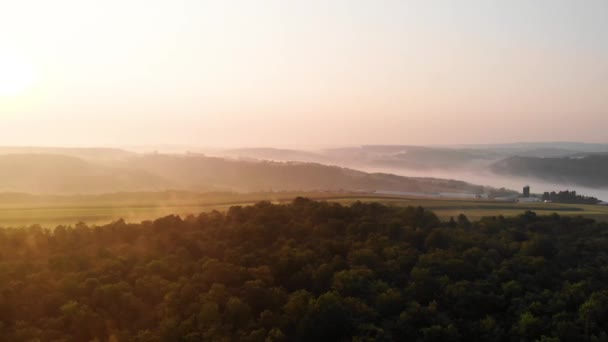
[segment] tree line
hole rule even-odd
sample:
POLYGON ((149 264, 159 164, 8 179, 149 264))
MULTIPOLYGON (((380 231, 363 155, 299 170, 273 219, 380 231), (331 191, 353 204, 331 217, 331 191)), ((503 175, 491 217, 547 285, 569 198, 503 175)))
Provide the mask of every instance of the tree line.
POLYGON ((597 204, 601 202, 598 198, 587 196, 577 195, 576 191, 571 191, 567 190, 565 191, 560 191, 556 193, 555 191, 549 192, 544 192, 542 196, 542 201, 549 201, 558 203, 577 204, 597 204))
POLYGON ((472 222, 463 215, 442 223, 435 214, 420 207, 392 207, 374 203, 356 203, 350 206, 298 198, 288 205, 275 205, 264 201, 252 206, 230 208, 226 213, 212 212, 184 218, 169 216, 136 224, 120 221, 101 226, 78 225, 50 230, 37 227, 0 229, 0 340, 5 341, 487 341, 599 341, 608 339, 608 225, 580 217, 538 216, 530 211, 516 217, 490 217, 472 222))

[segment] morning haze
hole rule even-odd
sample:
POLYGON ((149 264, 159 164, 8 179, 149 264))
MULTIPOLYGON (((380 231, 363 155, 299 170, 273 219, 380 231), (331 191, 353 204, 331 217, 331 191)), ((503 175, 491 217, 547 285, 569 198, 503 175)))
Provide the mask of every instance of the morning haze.
POLYGON ((607 5, 606 1, 330 1, 116 1, 25 1, 3 3, 0 13, 0 31, 4 32, 0 52, 12 74, 13 84, 27 82, 29 86, 15 94, 10 87, 0 99, 0 145, 97 146, 177 144, 195 146, 316 146, 370 144, 450 144, 525 141, 573 141, 606 142, 608 72, 607 5))
POLYGON ((608 341, 608 22, 607 0, 82 0, 4 0, 0 2, 0 341, 179 342, 204 341, 257 342, 318 341, 529 342, 608 341))

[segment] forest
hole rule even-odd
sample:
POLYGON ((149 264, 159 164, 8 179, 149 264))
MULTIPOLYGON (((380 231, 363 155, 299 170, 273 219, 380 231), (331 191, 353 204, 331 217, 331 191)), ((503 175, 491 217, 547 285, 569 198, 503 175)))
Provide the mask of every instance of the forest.
POLYGON ((174 215, 136 224, 120 221, 101 226, 59 226, 52 230, 38 227, 0 229, 0 341, 6 341, 491 341, 604 341, 608 339, 608 224, 581 217, 540 216, 530 211, 516 217, 489 217, 473 222, 463 215, 441 222, 434 213, 421 207, 396 207, 358 202, 349 206, 300 198, 281 205, 262 202, 249 206, 234 206, 224 213, 215 211, 182 218, 174 215))
POLYGON ((601 202, 598 198, 580 195, 577 194, 576 191, 571 191, 567 190, 556 192, 555 191, 549 192, 544 192, 542 196, 542 201, 547 201, 559 203, 576 204, 590 204, 594 205, 601 202))

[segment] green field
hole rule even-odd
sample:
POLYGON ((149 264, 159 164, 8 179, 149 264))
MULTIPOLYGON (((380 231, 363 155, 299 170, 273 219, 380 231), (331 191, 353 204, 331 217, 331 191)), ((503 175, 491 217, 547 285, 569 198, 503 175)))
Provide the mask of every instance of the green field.
POLYGON ((346 199, 339 199, 338 201, 344 204, 352 203, 357 200, 364 201, 374 201, 389 205, 404 206, 420 206, 434 211, 440 218, 445 219, 456 216, 462 213, 471 219, 478 219, 482 217, 503 215, 504 216, 511 216, 518 215, 528 210, 533 211, 540 215, 546 215, 554 213, 567 216, 583 216, 605 221, 608 221, 608 206, 567 204, 547 203, 516 203, 500 202, 485 200, 474 200, 476 201, 441 199, 443 200, 431 199, 409 198, 386 198, 367 196, 366 197, 346 199))
POLYGON ((471 219, 477 219, 481 217, 502 215, 507 216, 517 215, 529 210, 537 212, 539 215, 555 213, 562 215, 583 216, 608 221, 608 206, 534 203, 508 203, 483 200, 461 200, 414 198, 351 193, 267 193, 245 194, 220 193, 202 194, 183 192, 160 192, 158 193, 125 193, 102 195, 72 196, 41 196, 17 194, 0 194, 0 226, 22 227, 37 224, 47 227, 53 227, 59 225, 72 225, 79 222, 90 224, 105 224, 122 218, 128 222, 137 222, 174 214, 182 216, 195 215, 201 212, 216 210, 223 211, 234 205, 248 205, 265 199, 277 203, 288 202, 297 196, 304 196, 315 199, 342 203, 348 205, 356 201, 375 202, 398 206, 421 206, 434 211, 440 218, 445 220, 463 213, 471 219))

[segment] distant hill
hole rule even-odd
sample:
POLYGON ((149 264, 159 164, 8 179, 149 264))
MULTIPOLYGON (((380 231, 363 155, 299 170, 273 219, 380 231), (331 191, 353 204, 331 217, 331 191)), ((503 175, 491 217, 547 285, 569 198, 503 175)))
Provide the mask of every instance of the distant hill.
POLYGON ((247 159, 269 160, 276 161, 291 161, 314 162, 326 161, 328 159, 321 154, 307 151, 288 149, 266 148, 244 148, 223 150, 221 154, 225 156, 247 159))
MULTIPOLYGON (((107 192, 175 190, 202 191, 301 191, 330 190, 365 191, 384 190, 422 192, 459 192, 478 193, 484 191, 482 187, 472 184, 444 179, 404 177, 383 173, 370 173, 356 170, 390 170, 402 174, 426 174, 427 170, 446 178, 459 177, 475 181, 474 177, 465 178, 468 174, 480 173, 533 178, 549 182, 596 187, 607 187, 608 153, 602 153, 608 145, 576 143, 522 143, 499 145, 474 145, 446 147, 398 145, 368 145, 321 150, 317 152, 288 149, 262 148, 248 148, 221 150, 216 153, 223 157, 212 157, 197 153, 177 154, 141 154, 120 149, 98 148, 0 147, 0 191, 83 194, 107 192)), ((498 187, 505 186, 499 182, 487 182, 498 187)))
POLYGON ((528 151, 541 150, 561 150, 567 153, 575 152, 596 153, 608 152, 608 144, 596 143, 572 142, 522 142, 518 143, 496 144, 461 145, 460 148, 492 149, 498 151, 504 151, 513 155, 521 155, 527 153, 528 151))
POLYGON ((110 167, 89 162, 75 157, 50 154, 9 154, 0 156, 0 192, 9 192, 54 193, 60 194, 67 193, 95 193, 124 191, 157 190, 169 187, 172 183, 159 176, 142 170, 110 167))
MULTIPOLYGON (((239 151, 240 157, 254 156, 259 157, 262 152, 267 156, 274 154, 275 161, 281 159, 296 160, 307 160, 323 157, 322 163, 357 169, 370 172, 381 170, 406 176, 431 174, 444 178, 460 178, 473 182, 487 184, 497 187, 512 186, 515 179, 525 183, 527 177, 530 182, 537 181, 562 185, 563 189, 579 186, 581 188, 608 187, 606 160, 608 153, 608 144, 602 144, 571 142, 529 142, 507 144, 434 146, 392 145, 367 145, 325 149, 313 154, 306 154, 296 150, 281 151, 245 149, 239 151)), ((599 197, 606 197, 599 193, 595 194, 599 197)))
POLYGON ((485 145, 426 146, 396 145, 367 145, 352 147, 329 149, 324 151, 331 160, 366 165, 399 167, 407 169, 441 169, 446 170, 467 168, 472 169, 486 168, 494 162, 511 157, 537 157, 542 158, 573 157, 590 154, 608 153, 608 144, 598 144, 567 142, 549 142, 545 143, 524 143, 485 145))
POLYGON ((541 148, 535 148, 527 150, 523 150, 514 152, 517 156, 526 157, 551 158, 562 157, 575 156, 581 153, 580 151, 557 148, 543 147, 541 148))
POLYGON ((368 145, 331 148, 314 152, 300 150, 267 148, 247 148, 224 150, 219 151, 216 155, 242 159, 248 159, 286 161, 316 162, 354 168, 373 169, 384 168, 410 170, 435 170, 452 171, 465 170, 472 171, 487 170, 494 162, 511 157, 536 157, 543 158, 574 157, 588 154, 608 152, 608 144, 599 144, 568 142, 539 142, 537 143, 522 143, 483 145, 425 146, 403 145, 368 145))
POLYGON ((502 160, 492 165, 492 171, 499 174, 534 178, 557 183, 575 184, 590 187, 608 187, 608 154, 589 154, 584 156, 576 157, 550 158, 520 157, 513 157, 502 160))
POLYGON ((440 170, 466 169, 473 168, 485 167, 495 161, 505 157, 506 155, 489 150, 475 149, 463 149, 440 147, 410 146, 403 145, 367 145, 369 146, 351 147, 347 148, 331 149, 325 151, 326 155, 333 161, 340 164, 353 165, 359 165, 363 167, 386 167, 419 170, 427 170, 431 169, 440 170))
POLYGON ((108 161, 114 161, 134 156, 135 153, 121 149, 113 148, 107 148, 85 147, 81 148, 71 147, 20 147, 0 146, 0 155, 11 154, 37 154, 70 156, 92 161, 97 161, 101 162, 108 161))
POLYGON ((467 192, 479 192, 484 191, 482 187, 458 181, 427 178, 412 178, 380 173, 367 173, 351 169, 314 163, 230 160, 222 158, 199 156, 177 155, 149 155, 132 158, 124 165, 133 168, 152 171, 164 178, 175 180, 180 188, 197 188, 210 185, 219 190, 253 191, 276 190, 368 190, 390 189, 400 191, 413 191, 436 192, 444 191, 467 192))
POLYGON ((459 181, 429 178, 412 178, 380 173, 367 173, 351 169, 314 163, 235 160, 191 154, 181 155, 169 155, 157 154, 145 155, 131 154, 117 160, 98 163, 71 156, 39 153, 37 154, 10 154, 0 155, 0 192, 20 192, 54 194, 100 193, 128 191, 155 191, 171 189, 197 191, 285 191, 336 190, 363 191, 386 190, 424 192, 461 192, 478 193, 484 191, 483 187, 459 181))
POLYGON ((492 152, 470 149, 458 149, 438 148, 419 147, 415 148, 410 148, 402 152, 374 160, 381 165, 392 166, 399 166, 407 168, 420 169, 442 169, 446 170, 455 169, 470 168, 474 166, 485 165, 501 156, 492 152))

